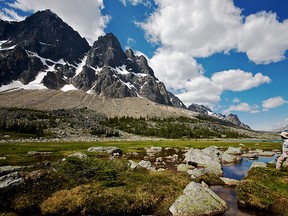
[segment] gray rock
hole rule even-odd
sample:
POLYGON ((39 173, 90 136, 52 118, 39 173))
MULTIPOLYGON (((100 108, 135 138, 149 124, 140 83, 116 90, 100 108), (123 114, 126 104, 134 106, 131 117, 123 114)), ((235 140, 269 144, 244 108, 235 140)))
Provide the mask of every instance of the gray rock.
POLYGON ((245 153, 247 154, 242 154, 241 157, 246 158, 254 159, 258 158, 258 154, 256 153, 245 153))
POLYGON ((26 167, 22 166, 3 166, 1 167, 0 168, 0 176, 2 176, 13 172, 18 171, 26 167))
POLYGON ((194 163, 202 165, 208 170, 214 173, 219 176, 222 176, 223 174, 222 166, 221 164, 221 160, 220 160, 222 152, 217 149, 217 147, 210 147, 202 150, 196 149, 191 149, 183 155, 185 155, 185 157, 184 161, 189 164, 190 163, 194 163))
POLYGON ((86 159, 89 157, 85 154, 80 152, 78 152, 68 155, 68 157, 74 157, 78 158, 82 160, 86 159))
POLYGON ((222 155, 222 156, 221 160, 222 164, 232 163, 236 163, 240 162, 241 158, 241 157, 236 155, 232 155, 226 152, 225 151, 222 155))
POLYGON ((273 157, 275 154, 275 152, 269 151, 262 151, 264 152, 260 152, 259 151, 258 156, 269 157, 273 157))
POLYGON ((191 179, 196 179, 196 178, 201 176, 208 172, 210 172, 210 171, 204 168, 199 168, 201 169, 196 169, 192 170, 188 169, 190 170, 187 170, 187 172, 191 177, 191 179))
POLYGON ((187 172, 189 170, 194 169, 196 168, 192 166, 187 164, 179 164, 177 167, 177 171, 182 172, 187 172))
POLYGON ((88 148, 88 150, 86 151, 91 152, 105 152, 110 154, 114 153, 118 153, 117 152, 122 154, 122 149, 115 147, 112 146, 108 147, 92 147, 88 148))
POLYGON ((177 199, 169 209, 173 216, 188 215, 198 216, 207 215, 216 215, 224 213, 228 209, 228 205, 217 195, 213 191, 206 187, 204 187, 200 184, 195 182, 191 182, 191 183, 187 185, 182 195, 179 197, 177 199))
POLYGON ((158 147, 152 146, 153 147, 145 148, 146 152, 146 153, 150 153, 155 154, 162 152, 162 147, 158 147))
POLYGON ((138 168, 136 167, 139 165, 132 160, 129 160, 128 164, 128 168, 129 167, 132 169, 138 168))
POLYGON ((220 177, 220 179, 226 184, 224 185, 231 186, 237 186, 239 182, 239 180, 232 179, 228 178, 220 177))
POLYGON ((34 157, 46 157, 51 156, 52 152, 43 152, 33 151, 29 151, 27 154, 34 157))
POLYGON ((235 147, 229 147, 225 152, 232 155, 241 155, 242 153, 242 149, 240 146, 239 148, 235 147))
POLYGON ((155 169, 154 165, 153 167, 150 161, 147 161, 143 160, 139 162, 138 165, 139 166, 140 166, 148 170, 152 171, 156 170, 155 169))
POLYGON ((7 188, 9 187, 18 185, 23 183, 24 181, 24 180, 19 174, 19 172, 14 172, 9 174, 8 174, 4 176, 0 177, 0 189, 7 188))
POLYGON ((267 167, 267 164, 264 162, 253 162, 251 166, 250 165, 250 169, 258 167, 267 167))

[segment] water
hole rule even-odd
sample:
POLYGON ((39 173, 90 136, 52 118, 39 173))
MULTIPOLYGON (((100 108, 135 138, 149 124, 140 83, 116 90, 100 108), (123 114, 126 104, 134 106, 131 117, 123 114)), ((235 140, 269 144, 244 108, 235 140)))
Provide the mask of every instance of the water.
MULTIPOLYGON (((212 186, 211 189, 219 196, 224 200, 225 200, 229 207, 229 209, 222 215, 225 216, 254 216, 259 215, 259 213, 254 211, 250 211, 238 208, 237 199, 237 195, 235 189, 230 187, 220 186, 212 186)), ((265 162, 267 163, 271 161, 275 161, 277 155, 272 156, 274 157, 259 157, 258 159, 252 160, 243 158, 240 163, 231 165, 229 166, 227 165, 223 166, 224 177, 229 178, 240 180, 244 178, 250 167, 254 161, 261 162, 265 162)))
POLYGON ((277 155, 272 156, 274 157, 260 157, 254 160, 252 160, 244 158, 241 159, 240 163, 231 165, 224 165, 223 167, 224 177, 233 179, 240 180, 244 178, 249 169, 253 162, 263 162, 268 163, 276 160, 277 155))

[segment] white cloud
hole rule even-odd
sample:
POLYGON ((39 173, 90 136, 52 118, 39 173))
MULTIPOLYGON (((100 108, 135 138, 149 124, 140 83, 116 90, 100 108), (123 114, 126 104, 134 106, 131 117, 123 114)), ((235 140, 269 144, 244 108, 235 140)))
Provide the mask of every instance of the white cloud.
POLYGON ((241 91, 248 90, 254 87, 257 87, 265 83, 270 83, 270 78, 259 73, 254 76, 251 72, 247 72, 240 70, 232 70, 219 72, 212 75, 211 79, 205 76, 203 67, 197 63, 194 58, 184 53, 171 49, 159 48, 154 56, 149 61, 150 66, 152 67, 157 77, 164 82, 167 88, 175 93, 183 102, 187 107, 193 103, 202 104, 211 107, 215 106, 220 101, 222 93, 227 90, 232 91, 241 91))
POLYGON ((151 0, 120 0, 121 3, 125 6, 127 6, 127 3, 129 3, 133 5, 134 6, 138 5, 139 4, 143 4, 145 6, 150 7, 151 5, 151 0))
POLYGON ((264 111, 268 111, 268 109, 275 108, 283 105, 287 103, 288 103, 288 101, 285 100, 280 96, 276 97, 270 98, 266 100, 265 99, 262 103, 262 106, 264 111))
POLYGON ((180 1, 170 0, 155 0, 159 8, 143 23, 139 24, 145 31, 148 39, 152 42, 160 44, 164 47, 168 47, 178 52, 188 53, 192 57, 207 57, 218 52, 227 52, 234 50, 246 53, 249 59, 257 64, 261 63, 265 64, 280 61, 284 59, 284 54, 288 47, 288 19, 282 22, 278 22, 276 14, 270 13, 262 12, 244 17, 241 14, 241 10, 235 6, 232 0, 184 0, 180 1))
POLYGON ((104 30, 106 26, 110 19, 110 16, 102 16, 101 11, 104 7, 103 0, 92 0, 88 1, 78 0, 73 0, 73 4, 70 0, 43 0, 39 1, 31 0, 17 0, 16 2, 10 5, 10 7, 24 11, 36 11, 41 10, 50 9, 54 12, 66 22, 79 32, 81 36, 84 36, 90 43, 97 39, 99 36, 104 34, 104 30))
POLYGON ((222 89, 236 91, 242 91, 250 89, 254 87, 257 87, 262 84, 266 83, 270 83, 271 79, 267 76, 265 76, 260 73, 257 73, 254 77, 252 73, 243 71, 241 70, 227 70, 229 71, 224 71, 213 74, 212 78, 211 78, 214 83, 222 88, 222 89))
POLYGON ((203 70, 202 66, 197 64, 196 60, 190 56, 186 55, 183 53, 168 49, 160 48, 156 52, 152 59, 150 59, 149 63, 151 67, 152 67, 154 71, 156 76, 170 88, 176 89, 185 88, 189 79, 192 79, 199 76, 203 74, 203 70))
POLYGON ((187 106, 191 105, 192 101, 194 103, 205 105, 211 107, 212 107, 217 103, 220 101, 220 96, 222 93, 222 89, 218 86, 213 83, 210 79, 203 76, 200 76, 193 79, 186 83, 186 92, 177 95, 182 101, 186 106, 187 106))
POLYGON ((252 113, 257 113, 259 112, 259 108, 258 105, 249 105, 248 103, 242 102, 241 103, 237 105, 233 105, 228 108, 228 109, 224 111, 224 114, 228 114, 232 112, 233 111, 247 112, 252 113))
POLYGON ((242 52, 246 52, 249 59, 258 64, 260 63, 267 64, 273 62, 277 62, 285 59, 284 53, 288 48, 288 19, 281 23, 277 21, 277 16, 275 13, 259 12, 259 13, 251 15, 247 17, 244 24, 240 29, 239 34, 239 39, 237 45, 238 51, 242 52))
POLYGON ((24 20, 25 17, 23 17, 17 14, 14 10, 6 8, 4 8, 0 10, 0 19, 10 21, 20 21, 24 20))

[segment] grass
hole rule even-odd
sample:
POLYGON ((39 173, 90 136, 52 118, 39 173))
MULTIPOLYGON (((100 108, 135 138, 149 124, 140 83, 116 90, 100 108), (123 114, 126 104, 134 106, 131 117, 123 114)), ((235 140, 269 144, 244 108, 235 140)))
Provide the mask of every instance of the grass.
POLYGON ((142 151, 146 147, 154 146, 167 147, 183 148, 187 147, 192 148, 198 148, 202 149, 211 146, 218 146, 222 148, 227 148, 230 146, 239 147, 240 142, 244 144, 243 148, 257 149, 257 148, 265 150, 281 149, 281 143, 276 142, 262 141, 258 140, 245 142, 244 140, 154 140, 156 141, 150 140, 146 141, 112 141, 90 142, 47 142, 43 143, 39 142, 9 143, 0 143, 0 157, 7 157, 7 160, 0 160, 0 165, 27 165, 38 161, 45 160, 56 160, 64 157, 71 153, 78 152, 82 152, 89 155, 95 155, 95 153, 91 153, 87 152, 88 147, 111 146, 115 146, 121 148, 124 152, 142 151), (52 152, 52 156, 49 158, 34 158, 26 154, 30 151, 45 151, 52 152))
POLYGON ((242 180, 237 187, 237 195, 241 201, 242 205, 260 210, 266 210, 270 211, 272 215, 288 215, 288 207, 287 209, 288 201, 288 170, 280 171, 276 170, 274 166, 266 168, 262 168, 260 167, 251 169, 248 173, 248 175, 243 182, 242 180))
POLYGON ((120 159, 116 160, 106 160, 94 158, 83 160, 75 158, 68 158, 65 162, 60 161, 52 164, 51 167, 27 173, 23 172, 25 180, 23 185, 8 188, 3 191, 0 190, 0 208, 0 212, 13 212, 22 215, 98 215, 106 216, 117 215, 137 215, 150 214, 162 216, 169 214, 169 208, 180 194, 189 182, 188 174, 176 173, 170 171, 158 172, 150 172, 143 168, 139 168, 135 170, 130 169, 127 165, 128 161, 120 159))

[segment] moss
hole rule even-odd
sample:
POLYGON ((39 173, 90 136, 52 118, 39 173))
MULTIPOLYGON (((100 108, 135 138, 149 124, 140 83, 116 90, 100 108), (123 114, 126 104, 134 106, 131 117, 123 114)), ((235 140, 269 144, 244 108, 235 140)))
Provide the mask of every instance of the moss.
POLYGON ((263 210, 263 209, 268 210, 274 201, 276 197, 276 194, 268 188, 261 184, 257 182, 248 180, 244 180, 246 181, 241 181, 237 187, 237 195, 239 199, 241 202, 239 203, 245 203, 248 207, 252 207, 263 210))
POLYGON ((288 215, 288 208, 287 210, 288 202, 288 172, 281 172, 277 170, 273 167, 263 168, 259 167, 257 168, 253 168, 249 171, 247 176, 244 180, 240 182, 236 189, 237 194, 239 201, 239 203, 247 207, 250 207, 262 210, 266 210, 270 211, 274 214, 279 214, 288 215))

